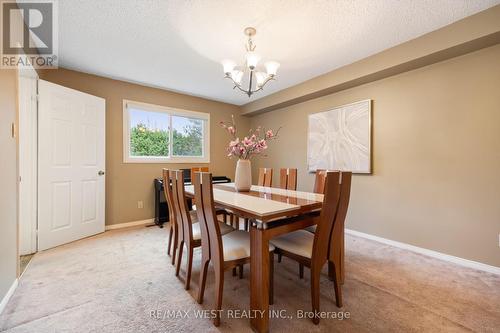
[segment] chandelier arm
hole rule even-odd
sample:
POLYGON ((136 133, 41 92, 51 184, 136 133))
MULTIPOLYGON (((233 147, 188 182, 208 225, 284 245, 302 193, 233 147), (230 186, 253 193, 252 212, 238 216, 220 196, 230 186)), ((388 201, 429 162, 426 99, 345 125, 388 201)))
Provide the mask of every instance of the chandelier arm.
POLYGON ((245 90, 241 88, 240 84, 239 84, 235 81, 234 80, 230 75, 226 75, 225 78, 229 79, 233 82, 234 86, 233 89, 236 88, 237 88, 243 92, 247 93, 246 92, 245 90))
POLYGON ((237 88, 244 93, 247 94, 247 91, 242 88, 241 87, 240 85, 236 84, 235 84, 234 88, 232 89, 237 88))
POLYGON ((269 81, 274 80, 274 76, 269 76, 263 83, 263 84, 259 86, 259 88, 253 91, 252 90, 252 94, 257 92, 263 90, 263 88, 269 81))
POLYGON ((259 90, 263 90, 262 89, 269 81, 274 80, 274 76, 268 76, 264 81, 262 85, 261 85, 259 90))

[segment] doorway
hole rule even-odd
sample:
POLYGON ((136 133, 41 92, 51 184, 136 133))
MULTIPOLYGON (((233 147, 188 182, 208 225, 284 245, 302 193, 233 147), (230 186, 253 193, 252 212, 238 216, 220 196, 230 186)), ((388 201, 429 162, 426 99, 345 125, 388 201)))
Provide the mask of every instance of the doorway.
POLYGON ((19 276, 23 273, 37 251, 41 251, 99 233, 104 232, 105 219, 105 100, 101 98, 39 79, 36 71, 32 68, 18 70, 18 92, 19 100, 18 131, 18 161, 19 179, 18 234, 19 276))
POLYGON ((19 276, 23 273, 37 249, 37 179, 38 157, 38 128, 37 95, 38 73, 31 67, 26 67, 18 70, 18 87, 19 109, 18 119, 19 149, 18 155, 19 181, 18 199, 19 205, 19 235, 18 239, 19 263, 19 276))

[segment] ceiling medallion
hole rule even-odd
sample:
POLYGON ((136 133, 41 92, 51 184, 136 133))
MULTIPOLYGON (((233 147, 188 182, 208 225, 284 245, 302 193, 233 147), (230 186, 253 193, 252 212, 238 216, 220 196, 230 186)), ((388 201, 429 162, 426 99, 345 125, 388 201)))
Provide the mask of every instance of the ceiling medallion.
POLYGON ((257 69, 257 65, 260 60, 260 56, 255 51, 256 45, 252 42, 252 37, 256 35, 256 29, 252 27, 249 27, 244 30, 244 34, 249 37, 246 47, 245 65, 237 67, 236 63, 231 60, 223 60, 222 63, 225 75, 225 78, 231 79, 234 84, 233 89, 237 88, 249 97, 256 92, 260 91, 270 81, 275 79, 277 71, 280 65, 278 62, 273 61, 269 61, 263 64, 267 72, 259 71, 257 69), (246 72, 248 76, 248 88, 242 88, 242 80, 246 72))

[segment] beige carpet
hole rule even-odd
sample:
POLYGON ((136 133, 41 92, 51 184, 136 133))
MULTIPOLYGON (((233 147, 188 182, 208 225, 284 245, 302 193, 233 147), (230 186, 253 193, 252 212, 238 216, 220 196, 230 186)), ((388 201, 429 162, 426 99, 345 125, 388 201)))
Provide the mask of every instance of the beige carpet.
MULTIPOLYGON (((200 253, 196 251, 192 287, 188 293, 183 288, 183 283, 176 278, 165 252, 167 229, 149 228, 135 228, 112 231, 37 254, 24 274, 16 291, 0 319, 0 330, 10 332, 244 332, 250 331, 248 319, 223 318, 220 328, 215 328, 210 320, 194 318, 195 310, 210 309, 213 299, 213 276, 210 271, 204 306, 198 305, 193 298, 198 287, 198 268, 200 253), (188 311, 189 318, 168 318, 166 310, 188 311), (156 309, 161 318, 153 318, 150 313, 156 309)), ((304 280, 298 280, 297 264, 286 259, 275 267, 275 310, 284 310, 293 319, 272 319, 270 329, 274 332, 448 332, 468 331, 500 332, 500 276, 468 269, 403 250, 348 235, 346 242, 346 260, 347 274, 344 288, 344 311, 350 315, 349 320, 327 319, 314 326, 310 320, 296 318, 297 310, 310 310, 309 280, 307 270, 304 280)), ((243 281, 227 273, 223 309, 248 309, 249 297, 248 266, 243 281)), ((321 306, 323 311, 340 311, 335 305, 332 284, 324 274, 321 284, 321 306)))

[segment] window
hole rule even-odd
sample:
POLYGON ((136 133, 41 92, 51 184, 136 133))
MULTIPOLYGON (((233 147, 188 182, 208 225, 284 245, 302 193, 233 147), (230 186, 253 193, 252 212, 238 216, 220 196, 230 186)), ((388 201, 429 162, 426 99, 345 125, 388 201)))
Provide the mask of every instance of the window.
POLYGON ((209 163, 209 114, 183 110, 124 100, 123 106, 124 162, 129 163, 189 163, 196 162, 209 163))

